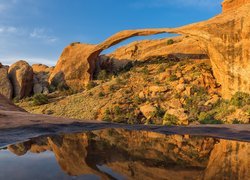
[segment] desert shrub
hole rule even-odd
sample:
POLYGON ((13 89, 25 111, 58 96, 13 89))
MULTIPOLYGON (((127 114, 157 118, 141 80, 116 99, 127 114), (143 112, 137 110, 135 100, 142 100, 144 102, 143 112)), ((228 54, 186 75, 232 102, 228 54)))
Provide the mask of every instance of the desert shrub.
POLYGON ((174 115, 173 115, 166 113, 163 118, 163 125, 169 125, 167 126, 174 125, 178 125, 178 123, 179 119, 174 115))
POLYGON ((241 124, 241 123, 238 119, 234 119, 232 122, 232 124, 241 124))
POLYGON ((177 81, 179 79, 176 75, 172 75, 169 77, 169 81, 173 82, 171 81, 177 81))
POLYGON ((56 89, 60 91, 61 91, 69 90, 69 88, 64 82, 60 82, 60 84, 59 82, 56 89))
POLYGON ((208 93, 204 88, 196 86, 193 86, 191 89, 191 95, 189 96, 185 96, 185 100, 184 109, 188 112, 190 119, 188 120, 192 121, 197 120, 197 118, 200 112, 200 108, 203 106, 202 102, 206 102, 208 99, 208 93))
POLYGON ((169 39, 167 42, 167 45, 171 45, 174 44, 174 40, 173 39, 169 39))
POLYGON ((108 109, 106 109, 104 114, 103 121, 111 122, 112 120, 111 115, 111 111, 108 109))
POLYGON ((89 90, 95 87, 96 86, 98 85, 94 82, 92 81, 91 81, 86 85, 86 89, 89 90))
POLYGON ((20 101, 20 97, 18 96, 13 99, 13 103, 19 103, 20 101))
POLYGON ((98 73, 97 78, 99 80, 104 80, 108 79, 108 74, 106 70, 102 70, 98 73))
POLYGON ((213 105, 211 111, 211 113, 214 113, 216 117, 220 119, 225 117, 233 113, 233 111, 234 113, 236 109, 232 106, 231 107, 229 101, 225 100, 220 100, 218 101, 214 104, 213 105))
POLYGON ((98 96, 101 98, 105 96, 105 93, 103 92, 99 92, 98 96))
POLYGON ((224 123, 220 120, 215 119, 213 116, 213 115, 208 114, 208 115, 203 118, 205 119, 201 119, 199 122, 202 124, 222 124, 224 123))
POLYGON ((109 91, 112 92, 113 92, 118 88, 114 85, 110 85, 109 87, 109 91))
POLYGON ((234 94, 230 101, 231 104, 235 106, 240 108, 246 105, 250 105, 250 94, 249 94, 242 92, 238 92, 234 94))
POLYGON ((63 90, 58 92, 57 95, 58 96, 68 96, 78 93, 78 91, 76 90, 74 90, 70 88, 67 90, 63 90))
POLYGON ((222 124, 224 123, 220 120, 217 120, 214 116, 214 114, 212 114, 208 112, 209 113, 205 112, 201 112, 199 116, 198 117, 199 122, 202 124, 222 124))
POLYGON ((118 115, 122 114, 122 111, 120 107, 119 106, 115 106, 113 111, 114 111, 115 116, 116 115, 118 115))
POLYGON ((130 71, 133 67, 133 62, 129 61, 131 62, 129 62, 124 66, 123 71, 125 72, 130 71))
POLYGON ((73 42, 69 45, 72 46, 73 46, 77 44, 80 44, 80 42, 73 42))
POLYGON ((53 85, 49 85, 48 88, 48 89, 50 93, 55 92, 57 88, 53 85))
POLYGON ((134 103, 138 105, 143 103, 147 101, 146 100, 145 98, 141 98, 138 96, 134 96, 133 101, 134 103))
POLYGON ((160 73, 164 72, 166 68, 165 67, 164 65, 160 65, 158 68, 157 72, 160 73))
POLYGON ((143 74, 148 75, 149 73, 149 71, 147 67, 143 67, 141 71, 143 74))
POLYGON ((34 95, 32 99, 33 101, 33 105, 38 106, 36 105, 40 105, 47 104, 49 101, 47 96, 43 94, 38 94, 34 95))

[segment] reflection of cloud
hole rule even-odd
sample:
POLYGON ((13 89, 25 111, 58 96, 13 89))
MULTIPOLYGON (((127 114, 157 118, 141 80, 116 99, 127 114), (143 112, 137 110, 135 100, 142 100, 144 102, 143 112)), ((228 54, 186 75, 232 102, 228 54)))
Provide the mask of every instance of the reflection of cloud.
POLYGON ((223 0, 218 1, 218 0, 181 0, 144 0, 137 0, 131 4, 132 7, 137 8, 159 8, 169 6, 182 6, 180 7, 187 6, 191 6, 199 8, 201 7, 205 7, 209 8, 218 6, 221 2, 223 0))

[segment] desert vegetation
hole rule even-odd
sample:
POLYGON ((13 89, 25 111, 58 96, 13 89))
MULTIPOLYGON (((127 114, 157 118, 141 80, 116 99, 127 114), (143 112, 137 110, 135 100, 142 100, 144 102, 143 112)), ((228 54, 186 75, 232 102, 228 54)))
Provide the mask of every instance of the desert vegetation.
POLYGON ((177 125, 200 124, 245 123, 249 123, 250 110, 249 109, 250 105, 249 94, 238 92, 233 96, 231 100, 224 100, 220 95, 220 85, 216 83, 209 61, 183 60, 169 56, 167 57, 153 57, 144 61, 134 61, 118 71, 110 71, 100 70, 95 79, 87 84, 85 89, 81 92, 73 92, 69 89, 59 88, 53 93, 47 96, 37 95, 32 98, 33 103, 28 103, 29 101, 23 100, 17 104, 31 112, 40 113, 48 112, 57 116, 63 116, 75 118, 82 118, 97 119, 105 121, 121 123, 136 124, 177 125))

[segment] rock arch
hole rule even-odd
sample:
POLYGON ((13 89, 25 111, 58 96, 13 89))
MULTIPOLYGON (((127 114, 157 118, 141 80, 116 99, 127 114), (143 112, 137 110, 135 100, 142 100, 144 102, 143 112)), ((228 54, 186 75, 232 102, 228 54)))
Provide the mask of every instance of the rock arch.
POLYGON ((250 13, 250 0, 246 0, 242 1, 238 0, 233 0, 235 8, 226 8, 228 3, 232 3, 232 1, 225 1, 223 4, 223 13, 207 21, 192 24, 177 28, 144 29, 136 30, 128 30, 122 31, 110 37, 101 43, 96 45, 82 44, 76 44, 66 47, 56 66, 56 67, 50 78, 50 82, 59 73, 63 73, 66 82, 70 87, 82 86, 90 81, 92 78, 95 67, 96 61, 102 51, 129 38, 137 36, 145 36, 166 33, 172 33, 188 35, 199 40, 207 50, 209 57, 210 57, 214 74, 217 80, 222 86, 222 94, 224 98, 230 98, 235 92, 240 91, 250 93, 250 13), (72 58, 76 58, 78 60, 72 61, 72 58), (240 6, 237 2, 241 2, 240 6))

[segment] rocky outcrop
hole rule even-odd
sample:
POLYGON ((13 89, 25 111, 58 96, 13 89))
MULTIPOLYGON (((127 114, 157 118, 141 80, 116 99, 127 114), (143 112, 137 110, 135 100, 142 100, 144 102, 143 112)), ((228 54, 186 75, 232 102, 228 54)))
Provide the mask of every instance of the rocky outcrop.
POLYGON ((11 83, 8 77, 8 69, 3 66, 2 65, 0 62, 0 94, 1 94, 8 98, 9 99, 11 99, 13 94, 12 84, 11 83))
POLYGON ((89 81, 89 80, 93 78, 93 76, 95 69, 95 61, 97 56, 95 56, 95 58, 88 59, 88 57, 95 47, 95 45, 85 44, 76 43, 72 43, 72 44, 65 48, 55 67, 55 68, 50 76, 49 81, 52 85, 56 87, 60 84, 64 84, 68 86, 73 89, 78 90, 82 89, 89 81))
POLYGON ((49 92, 49 84, 48 80, 51 73, 53 69, 52 67, 49 67, 45 65, 40 64, 36 64, 32 65, 32 67, 34 74, 33 80, 34 78, 34 83, 33 90, 34 94, 40 94, 38 93, 48 94, 49 92))
POLYGON ((75 47, 67 47, 59 61, 51 78, 52 80, 57 75, 61 75, 62 79, 69 83, 69 85, 74 84, 82 85, 87 83, 93 78, 93 74, 95 70, 95 64, 99 55, 102 51, 127 39, 136 36, 144 36, 165 33, 173 33, 184 34, 199 40, 201 46, 204 47, 210 58, 215 76, 217 80, 222 86, 222 93, 223 97, 228 98, 237 91, 241 91, 250 93, 250 83, 249 79, 250 75, 250 65, 249 61, 250 53, 249 49, 250 39, 250 13, 249 15, 250 5, 249 0, 233 0, 231 1, 227 0, 223 5, 224 13, 221 14, 207 21, 189 25, 183 27, 177 28, 147 29, 122 31, 112 36, 103 42, 97 45, 91 45, 81 44, 76 46, 81 55, 77 55, 77 51, 70 51, 75 47), (82 62, 79 62, 69 57, 78 57, 81 56, 81 58, 76 58, 82 62), (75 52, 76 54, 72 55, 68 52, 75 52))
POLYGON ((200 42, 192 38, 188 37, 180 36, 182 37, 168 38, 152 40, 147 40, 137 41, 125 46, 120 47, 112 53, 105 56, 105 60, 107 61, 107 57, 111 61, 112 61, 116 69, 124 67, 128 62, 133 61, 146 61, 153 57, 165 57, 174 58, 180 60, 194 59, 197 60, 204 60, 209 58, 203 48, 200 47, 200 42), (172 41, 172 44, 167 42, 172 41))
POLYGON ((234 10, 244 5, 249 2, 250 2, 250 0, 224 0, 224 3, 223 1, 222 6, 223 12, 234 10))
POLYGON ((10 66, 9 70, 8 71, 8 76, 13 86, 14 93, 14 97, 23 98, 31 95, 33 87, 33 71, 31 66, 26 62, 21 60, 22 61, 19 61, 10 66))

